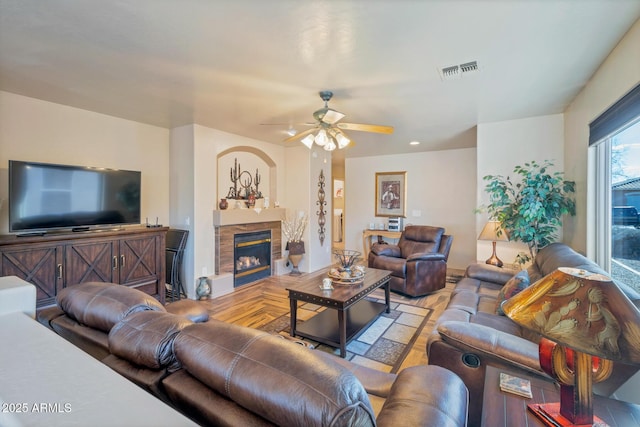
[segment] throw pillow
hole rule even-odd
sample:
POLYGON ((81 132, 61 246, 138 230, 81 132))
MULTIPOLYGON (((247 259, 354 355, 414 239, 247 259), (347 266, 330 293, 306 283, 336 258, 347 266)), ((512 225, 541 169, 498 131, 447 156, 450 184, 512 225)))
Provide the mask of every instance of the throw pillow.
POLYGON ((530 282, 527 270, 522 270, 511 278, 502 288, 499 293, 496 304, 495 312, 499 315, 506 315, 502 309, 502 304, 508 299, 525 289, 530 285, 530 282))

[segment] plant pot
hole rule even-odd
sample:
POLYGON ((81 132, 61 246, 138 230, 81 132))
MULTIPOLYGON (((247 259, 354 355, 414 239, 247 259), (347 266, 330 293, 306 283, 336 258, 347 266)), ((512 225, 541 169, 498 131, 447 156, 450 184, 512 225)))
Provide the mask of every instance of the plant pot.
POLYGON ((298 268, 300 260, 305 252, 304 245, 303 241, 291 241, 287 243, 285 249, 289 251, 288 256, 289 261, 292 265, 292 270, 290 274, 294 276, 301 275, 301 273, 298 268))
POLYGON ((296 276, 301 275, 301 273, 298 268, 299 263, 303 255, 304 254, 289 254, 288 258, 290 263, 292 264, 292 270, 289 275, 296 276))

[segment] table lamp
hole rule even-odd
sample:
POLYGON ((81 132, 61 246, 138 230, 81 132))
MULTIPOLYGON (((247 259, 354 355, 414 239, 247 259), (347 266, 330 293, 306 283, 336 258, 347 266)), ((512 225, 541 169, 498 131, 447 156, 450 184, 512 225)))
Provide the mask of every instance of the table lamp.
POLYGON ((508 233, 501 226, 499 221, 492 220, 487 222, 479 235, 478 240, 492 241, 493 251, 492 255, 485 263, 499 267, 503 267, 503 262, 497 257, 496 252, 496 241, 508 241, 509 239, 508 233))
POLYGON ((543 336, 539 346, 539 353, 541 368, 560 383, 560 403, 528 404, 529 409, 548 426, 592 426, 595 422, 607 425, 593 413, 592 388, 593 383, 605 380, 612 373, 612 360, 630 364, 640 364, 640 312, 619 288, 607 276, 578 269, 560 267, 505 302, 502 307, 506 315, 518 324, 543 336))

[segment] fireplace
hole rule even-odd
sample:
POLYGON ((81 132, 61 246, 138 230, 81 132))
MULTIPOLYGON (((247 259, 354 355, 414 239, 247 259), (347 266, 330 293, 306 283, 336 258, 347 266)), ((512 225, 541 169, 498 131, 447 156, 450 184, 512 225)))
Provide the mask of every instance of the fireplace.
POLYGON ((218 211, 214 211, 214 222, 215 256, 215 275, 224 275, 228 274, 232 276, 232 283, 235 272, 235 236, 260 232, 270 232, 271 245, 270 262, 272 275, 275 270, 274 262, 282 258, 282 243, 281 218, 284 214, 282 208, 275 208, 271 209, 263 209, 259 215, 254 210, 244 209, 237 209, 218 211))
POLYGON ((264 230, 255 232, 234 234, 234 288, 271 275, 271 230, 264 230))

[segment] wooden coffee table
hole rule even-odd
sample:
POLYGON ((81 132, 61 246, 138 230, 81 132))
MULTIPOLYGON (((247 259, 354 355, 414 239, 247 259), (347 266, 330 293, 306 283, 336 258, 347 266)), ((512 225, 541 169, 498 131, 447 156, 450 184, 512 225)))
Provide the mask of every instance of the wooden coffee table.
POLYGON ((359 332, 371 324, 383 311, 390 312, 390 271, 370 268, 365 271, 364 281, 359 284, 351 285, 340 285, 334 284, 334 290, 322 290, 320 286, 323 277, 313 276, 306 279, 302 276, 299 282, 287 288, 289 294, 291 315, 291 328, 290 335, 305 337, 340 349, 340 356, 344 358, 346 354, 346 345, 359 332), (329 308, 297 326, 297 301, 303 301, 329 308), (385 288, 385 304, 368 300, 364 298, 379 287, 385 288))

